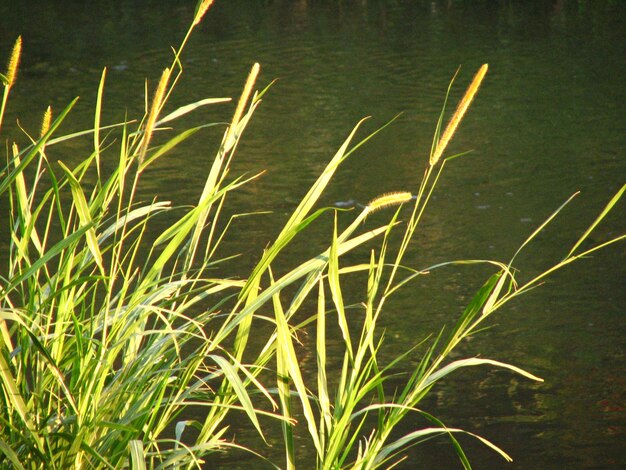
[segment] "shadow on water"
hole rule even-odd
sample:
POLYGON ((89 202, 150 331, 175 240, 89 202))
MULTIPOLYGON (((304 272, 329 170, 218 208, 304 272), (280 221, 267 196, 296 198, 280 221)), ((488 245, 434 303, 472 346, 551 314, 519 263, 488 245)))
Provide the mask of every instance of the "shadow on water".
MULTIPOLYGON (((459 65, 463 65, 451 97, 454 103, 480 63, 490 63, 488 78, 452 145, 451 151, 476 150, 448 167, 409 259, 421 268, 438 261, 460 258, 507 259, 528 234, 575 190, 583 192, 554 227, 538 238, 520 268, 529 275, 559 257, 624 181, 625 23, 625 7, 620 1, 391 1, 217 1, 184 57, 185 76, 171 106, 210 96, 236 96, 251 63, 262 63, 261 86, 277 78, 244 139, 233 173, 269 171, 231 200, 236 211, 273 209, 274 216, 260 216, 239 226, 227 249, 245 254, 234 269, 247 269, 277 229, 277 219, 284 220, 358 119, 371 114, 366 129, 371 131, 401 112, 397 121, 344 165, 326 197, 325 203, 350 199, 365 201, 387 190, 414 190, 423 170, 447 84, 459 65)), ((431 411, 452 425, 476 431, 509 451, 516 461, 505 468, 603 468, 625 465, 623 444, 626 428, 624 401, 624 248, 619 246, 554 277, 550 284, 497 316, 500 326, 469 342, 465 351, 517 364, 547 379, 542 385, 528 383, 504 373, 485 370, 465 372, 441 386, 430 401, 431 411)), ((101 68, 109 67, 105 104, 110 122, 143 109, 143 78, 155 79, 169 59, 169 46, 179 42, 193 11, 193 2, 180 1, 77 2, 32 1, 0 4, 0 49, 4 58, 17 34, 24 35, 23 69, 6 120, 5 134, 20 139, 15 119, 28 129, 37 128, 40 114, 50 102, 59 110, 75 95, 83 97, 65 131, 88 128, 101 68)), ((407 347, 454 319, 486 273, 451 269, 424 277, 390 305, 385 322, 389 350, 407 347)), ((149 174, 143 191, 182 203, 192 203, 200 190, 220 132, 209 130, 149 174)), ((449 444, 443 439, 415 449, 403 469, 421 462, 425 468, 455 468, 459 465, 449 444)), ((470 460, 479 468, 504 468, 504 461, 465 438, 470 460)), ((205 110, 196 118, 224 122, 232 111, 232 104, 205 110)), ((624 221, 612 219, 600 231, 598 237, 624 231, 624 221)), ((84 154, 78 145, 55 157, 70 161, 84 154)), ((327 237, 329 226, 321 226, 311 236, 327 237)), ((296 243, 292 253, 307 249, 307 242, 296 243)))

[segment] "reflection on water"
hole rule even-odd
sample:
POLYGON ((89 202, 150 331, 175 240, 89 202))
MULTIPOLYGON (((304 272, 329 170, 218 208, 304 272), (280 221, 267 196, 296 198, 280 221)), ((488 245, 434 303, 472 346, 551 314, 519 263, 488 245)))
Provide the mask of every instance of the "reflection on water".
MULTIPOLYGON (((449 166, 410 258, 419 268, 444 259, 488 257, 506 260, 523 239, 573 191, 583 192, 558 223, 537 240, 521 267, 529 274, 563 255, 563 247, 570 244, 624 181, 625 17, 622 1, 423 1, 395 0, 234 2, 218 0, 184 57, 185 76, 172 105, 212 96, 236 96, 252 62, 262 63, 261 85, 277 78, 244 139, 234 173, 269 171, 232 200, 237 211, 272 209, 284 219, 360 117, 372 115, 364 127, 370 131, 402 112, 397 121, 346 163, 324 201, 367 200, 386 190, 414 190, 422 172, 448 81, 462 63, 451 100, 456 100, 476 69, 488 61, 490 72, 450 151, 476 150, 449 166)), ((475 429, 510 451, 516 462, 508 468, 606 467, 625 463, 622 448, 626 426, 624 406, 624 248, 618 247, 557 276, 550 285, 509 308, 499 319, 501 326, 473 340, 465 351, 519 364, 547 379, 537 386, 500 372, 470 371, 443 385, 432 400, 430 409, 453 425, 475 429)), ((101 67, 110 68, 105 99, 109 121, 121 119, 126 109, 135 112, 143 107, 143 78, 154 80, 169 61, 169 45, 179 42, 194 8, 190 1, 60 2, 42 1, 0 4, 0 49, 5 56, 17 34, 24 35, 24 63, 4 133, 17 136, 16 118, 27 128, 37 128, 41 113, 50 102, 59 110, 76 94, 83 98, 66 130, 88 128, 101 67)), ((416 283, 391 305, 385 323, 391 347, 405 347, 451 320, 487 273, 464 270, 435 273, 416 283)), ((200 190, 219 132, 209 131, 153 170, 144 190, 181 203, 192 202, 200 190)), ((276 218, 264 216, 241 224, 230 250, 248 255, 259 252, 276 230, 276 218)), ((453 468, 458 465, 448 444, 419 447, 412 456, 429 468, 453 468)), ((476 468, 499 468, 501 460, 465 439, 476 468)), ((196 116, 207 121, 227 121, 233 105, 219 105, 196 116)), ((597 241, 624 230, 624 221, 612 219, 598 232, 597 241)), ((81 147, 56 158, 81 159, 81 147)), ((253 262, 244 255, 241 268, 253 262)), ((326 227, 313 232, 322 237, 326 227)))

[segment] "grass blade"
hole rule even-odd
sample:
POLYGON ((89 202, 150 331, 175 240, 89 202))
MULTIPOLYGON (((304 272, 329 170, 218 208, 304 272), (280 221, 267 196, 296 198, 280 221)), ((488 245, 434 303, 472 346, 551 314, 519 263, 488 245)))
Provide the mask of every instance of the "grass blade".
POLYGON ((337 231, 337 221, 335 216, 335 221, 333 233, 333 237, 329 253, 328 274, 328 282, 333 302, 337 311, 337 316, 339 325, 346 347, 351 362, 354 356, 346 314, 344 306, 339 275, 338 248, 337 231))
POLYGON ((4 454, 5 456, 17 470, 25 470, 19 459, 18 455, 7 444, 4 440, 0 439, 0 454, 4 454))
MULTIPOLYGON (((207 356, 217 363, 232 387, 238 398, 244 410, 248 416, 251 422, 265 442, 265 437, 261 429, 261 427, 257 417, 255 409, 246 390, 245 386, 238 375, 236 368, 231 363, 221 356, 214 355, 207 356)), ((243 368, 243 365, 238 365, 238 368, 243 368)))
POLYGON ((424 383, 424 387, 428 387, 454 371, 460 368, 472 366, 487 365, 491 365, 511 370, 529 379, 540 382, 544 380, 524 370, 513 365, 489 359, 473 358, 469 358, 467 359, 458 360, 451 363, 431 374, 424 383))
POLYGON ((129 442, 130 454, 131 466, 131 470, 146 470, 147 467, 146 464, 143 445, 143 442, 139 440, 132 440, 129 442))
POLYGON ((294 347, 288 324, 278 298, 278 294, 274 294, 273 298, 277 332, 277 343, 281 344, 282 359, 287 366, 290 378, 296 390, 301 403, 308 430, 318 455, 321 460, 324 454, 319 437, 316 421, 309 398, 309 395, 299 368, 299 362, 294 347))
POLYGON ((68 168, 60 161, 58 162, 64 171, 69 181, 74 203, 82 226, 87 227, 86 236, 87 244, 97 265, 100 269, 101 274, 104 276, 104 268, 102 260, 102 256, 94 226, 86 199, 79 182, 68 168))
POLYGON ((567 258, 571 257, 576 250, 584 241, 596 227, 606 216, 613 208, 621 198, 626 190, 626 185, 625 183, 612 198, 600 214, 584 233, 572 248, 566 257, 567 258))
POLYGON ((231 98, 207 98, 180 107, 171 113, 170 113, 154 124, 157 126, 159 126, 167 122, 174 120, 199 108, 203 106, 220 103, 229 102, 231 101, 231 98))

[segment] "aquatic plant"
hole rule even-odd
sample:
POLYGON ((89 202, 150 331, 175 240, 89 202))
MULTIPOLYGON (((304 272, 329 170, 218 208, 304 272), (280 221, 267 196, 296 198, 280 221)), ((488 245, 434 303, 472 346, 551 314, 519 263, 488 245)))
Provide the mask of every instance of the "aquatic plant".
MULTIPOLYGON (((578 259, 625 238, 620 236, 583 249, 592 232, 623 196, 623 186, 560 262, 528 281, 518 284, 513 263, 521 250, 558 214, 571 197, 532 233, 509 262, 482 260, 451 261, 421 268, 404 265, 406 253, 447 162, 458 155, 444 157, 444 152, 488 69, 482 66, 442 135, 441 113, 420 187, 379 196, 357 212, 318 207, 318 201, 342 162, 382 129, 353 144, 362 121, 355 126, 246 278, 210 276, 213 268, 226 260, 220 256, 221 244, 229 235, 230 222, 222 221, 229 194, 256 177, 230 176, 230 166, 245 130, 267 89, 253 92, 260 65, 253 66, 233 116, 226 128, 197 203, 189 208, 176 208, 167 201, 142 201, 137 195, 145 170, 192 135, 209 126, 205 124, 171 135, 165 125, 204 106, 225 103, 227 98, 207 98, 179 108, 163 116, 163 110, 182 73, 181 54, 190 35, 213 1, 199 1, 192 24, 158 83, 142 118, 104 126, 101 119, 106 70, 102 74, 94 112, 94 127, 88 131, 57 136, 58 127, 68 118, 76 99, 54 117, 50 106, 44 114, 40 131, 23 149, 14 143, 8 147, 7 163, 0 173, 0 197, 8 201, 9 242, 0 287, 0 456, 16 468, 165 468, 200 467, 218 452, 242 450, 262 456, 265 449, 244 447, 232 438, 228 417, 233 413, 242 413, 263 441, 269 433, 281 432, 285 451, 284 467, 313 466, 297 454, 294 433, 312 442, 318 468, 375 468, 393 465, 408 447, 437 435, 448 436, 465 468, 471 465, 454 435, 470 434, 509 460, 507 453, 478 435, 448 426, 419 405, 438 382, 460 368, 485 365, 507 369, 535 381, 541 379, 515 366, 487 358, 451 359, 451 353, 503 305, 538 285, 546 276, 578 259), (456 264, 489 264, 494 270, 449 331, 442 330, 387 363, 379 354, 384 340, 378 324, 389 298, 428 272, 456 264), (334 215, 335 225, 325 249, 278 277, 272 269, 279 254, 317 219, 334 215), (312 374, 301 365, 297 333, 314 326, 316 369, 312 374), (65 142, 86 137, 92 138, 93 148, 75 167, 61 160, 65 142), (366 295, 358 305, 345 305, 344 281, 355 273, 366 273, 366 295), (341 370, 336 377, 328 367, 328 334, 334 328, 342 337, 341 370), (418 414, 432 424, 399 437, 392 432, 408 414, 418 414), (387 384, 406 359, 418 360, 400 389, 389 390, 387 384), (369 249, 369 263, 345 264, 345 254, 360 249, 369 249), (167 215, 173 222, 154 239, 149 232, 154 219, 167 215), (388 221, 371 228, 369 215, 387 210, 388 221), (255 348, 250 348, 251 330, 258 324, 267 325, 254 337, 255 348), (338 217, 352 220, 340 231, 338 217), (401 234, 399 243, 390 243, 391 234, 401 234), (101 165, 104 155, 115 167, 101 165), (308 310, 308 301, 317 306, 313 315, 308 310)), ((6 75, 0 76, 4 86, 0 125, 16 76, 22 44, 18 38, 6 75)))

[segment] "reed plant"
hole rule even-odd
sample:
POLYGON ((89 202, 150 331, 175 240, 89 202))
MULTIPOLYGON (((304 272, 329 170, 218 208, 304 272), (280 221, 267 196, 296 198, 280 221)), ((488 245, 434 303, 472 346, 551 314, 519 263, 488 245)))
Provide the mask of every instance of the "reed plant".
MULTIPOLYGON (((266 90, 254 91, 260 65, 253 66, 215 156, 196 204, 183 211, 164 200, 142 201, 137 195, 145 170, 192 135, 211 125, 203 124, 175 134, 169 127, 176 119, 204 106, 223 104, 227 98, 206 98, 164 114, 165 106, 182 73, 182 53, 188 39, 213 1, 199 1, 191 26, 147 102, 143 118, 107 125, 100 123, 106 70, 102 73, 91 130, 60 136, 56 130, 68 118, 76 99, 55 116, 48 107, 40 129, 22 149, 15 142, 7 146, 7 162, 0 174, 0 197, 8 201, 9 247, 0 281, 0 461, 15 468, 200 468, 220 452, 240 450, 254 453, 269 466, 292 468, 313 466, 296 452, 295 433, 312 443, 318 468, 374 468, 394 466, 408 447, 437 435, 448 436, 465 468, 471 465, 454 435, 466 432, 510 460, 502 448, 470 432, 447 426, 420 405, 437 383, 459 368, 482 365, 507 369, 535 381, 541 379, 515 366, 487 358, 451 359, 451 353, 502 306, 541 283, 546 276, 578 259, 625 238, 621 235, 589 248, 585 242, 626 191, 624 185, 561 260, 534 278, 519 284, 513 263, 519 251, 507 262, 484 260, 447 261, 424 269, 405 265, 405 255, 445 166, 454 156, 443 157, 447 146, 488 70, 486 65, 480 69, 444 132, 442 111, 421 185, 413 190, 381 195, 356 212, 345 213, 336 208, 319 208, 318 201, 342 162, 382 128, 354 143, 361 121, 354 127, 247 277, 211 277, 212 268, 226 260, 220 250, 231 222, 222 220, 229 194, 258 176, 230 176, 230 166, 245 130, 266 90), (442 330, 389 362, 381 359, 382 334, 378 325, 388 299, 427 272, 458 264, 489 264, 494 270, 449 331, 442 330), (335 225, 325 249, 278 277, 273 273, 276 257, 317 218, 334 216, 335 225), (243 447, 229 431, 229 415, 242 413, 263 442, 270 433, 279 432, 284 442, 285 462, 267 462, 264 448, 243 447), (316 370, 311 373, 301 365, 297 332, 314 326, 316 370), (358 305, 345 305, 345 279, 357 273, 366 273, 366 295, 358 305), (63 160, 63 143, 87 137, 93 143, 89 154, 75 166, 63 160), (328 367, 328 335, 332 328, 342 336, 341 368, 337 376, 328 367), (432 424, 400 437, 392 432, 408 414, 418 414, 432 424), (405 386, 390 393, 387 384, 405 359, 417 359, 418 366, 406 374, 405 386), (346 265, 344 255, 357 249, 370 250, 368 263, 346 265), (154 239, 149 235, 153 220, 166 214, 174 222, 154 239), (386 210, 387 221, 370 228, 371 213, 386 210), (251 330, 260 324, 265 336, 256 335, 251 349, 251 330), (338 216, 352 218, 346 228, 339 230, 338 216), (405 222, 400 221, 400 207, 408 207, 405 222), (400 243, 389 243, 393 233, 400 233, 400 243)), ((2 81, 4 93, 0 111, 0 126, 17 73, 22 44, 19 38, 2 81)), ((562 206, 527 238, 520 251, 558 214, 562 206)))

